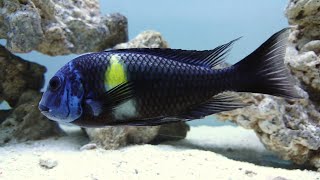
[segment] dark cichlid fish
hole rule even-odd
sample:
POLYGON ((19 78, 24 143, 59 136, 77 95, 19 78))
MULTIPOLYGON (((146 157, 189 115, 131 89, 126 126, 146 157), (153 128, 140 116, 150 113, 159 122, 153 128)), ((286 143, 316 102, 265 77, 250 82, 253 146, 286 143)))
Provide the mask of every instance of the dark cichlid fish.
POLYGON ((233 66, 222 69, 213 68, 223 61, 235 40, 211 50, 200 51, 172 49, 134 49, 112 50, 102 52, 85 54, 72 60, 60 69, 50 81, 49 85, 39 104, 40 111, 51 120, 70 123, 82 126, 128 125, 145 126, 198 119, 219 112, 231 110, 245 106, 237 101, 234 96, 223 93, 227 91, 261 93, 288 98, 299 98, 299 97, 290 81, 289 74, 283 62, 287 42, 288 30, 283 29, 272 36, 255 51, 233 66))

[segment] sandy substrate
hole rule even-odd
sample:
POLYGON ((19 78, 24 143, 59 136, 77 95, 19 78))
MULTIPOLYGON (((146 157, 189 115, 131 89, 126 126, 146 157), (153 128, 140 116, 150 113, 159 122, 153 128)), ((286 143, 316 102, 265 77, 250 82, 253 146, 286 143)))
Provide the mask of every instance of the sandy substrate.
POLYGON ((81 146, 87 144, 88 140, 79 129, 75 129, 69 130, 68 136, 63 137, 56 139, 50 139, 25 143, 8 145, 0 148, 0 179, 78 179, 162 179, 268 179, 280 180, 291 179, 320 179, 320 173, 310 170, 301 170, 302 167, 295 166, 286 161, 281 161, 273 154, 265 150, 261 143, 252 131, 245 130, 239 127, 231 127, 227 126, 219 127, 192 127, 187 139, 182 141, 158 145, 135 145, 117 150, 106 150, 100 149, 84 150, 80 150, 81 146))

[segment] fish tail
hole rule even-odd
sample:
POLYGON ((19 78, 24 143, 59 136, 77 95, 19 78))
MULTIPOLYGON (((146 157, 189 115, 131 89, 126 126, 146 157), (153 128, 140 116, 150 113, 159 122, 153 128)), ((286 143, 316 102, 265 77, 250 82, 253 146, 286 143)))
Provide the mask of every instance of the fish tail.
POLYGON ((286 28, 278 32, 273 35, 257 49, 249 55, 239 62, 232 66, 234 71, 234 88, 239 92, 247 92, 260 93, 283 97, 288 98, 302 98, 297 93, 297 92, 293 85, 292 78, 289 71, 284 63, 284 59, 289 31, 289 28, 286 28))

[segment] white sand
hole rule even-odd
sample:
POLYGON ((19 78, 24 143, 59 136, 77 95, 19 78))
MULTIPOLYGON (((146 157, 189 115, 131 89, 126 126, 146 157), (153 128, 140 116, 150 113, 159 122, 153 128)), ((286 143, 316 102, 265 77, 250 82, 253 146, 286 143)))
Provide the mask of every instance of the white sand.
POLYGON ((320 173, 306 170, 292 170, 277 168, 260 166, 255 164, 272 165, 270 166, 293 168, 286 162, 276 162, 276 157, 265 150, 253 132, 240 128, 224 126, 226 127, 193 127, 186 140, 178 142, 172 142, 165 145, 136 145, 116 150, 108 150, 98 149, 79 151, 80 147, 88 142, 80 130, 72 130, 69 135, 58 139, 50 139, 39 141, 17 144, 8 145, 0 148, 0 179, 78 179, 153 179, 256 179, 276 179, 281 180, 281 178, 292 179, 320 179, 320 173), (39 163, 47 160, 51 161, 53 168, 51 169, 41 167, 39 163), (240 161, 247 161, 255 163, 242 162, 240 161))

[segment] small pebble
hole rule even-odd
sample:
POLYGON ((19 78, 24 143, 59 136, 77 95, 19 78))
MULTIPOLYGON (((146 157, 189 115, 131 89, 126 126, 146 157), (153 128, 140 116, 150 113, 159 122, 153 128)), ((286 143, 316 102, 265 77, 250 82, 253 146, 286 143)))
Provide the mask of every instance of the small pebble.
POLYGON ((273 178, 273 180, 288 180, 288 179, 280 176, 276 176, 278 177, 273 178))
POLYGON ((94 143, 88 143, 90 144, 83 145, 80 149, 81 151, 86 150, 90 150, 98 148, 96 147, 98 146, 94 143))
POLYGON ((247 175, 250 177, 254 177, 252 176, 257 175, 257 173, 250 170, 246 170, 245 173, 247 175))
POLYGON ((47 169, 51 169, 57 166, 58 165, 58 161, 56 160, 55 160, 48 158, 40 158, 39 162, 40 166, 47 169))

